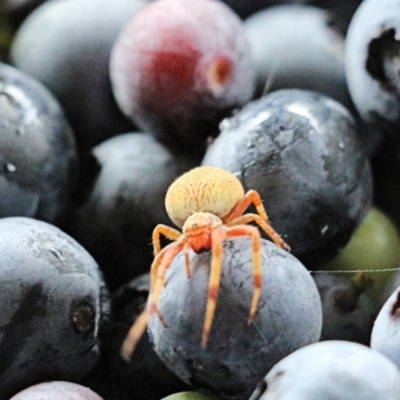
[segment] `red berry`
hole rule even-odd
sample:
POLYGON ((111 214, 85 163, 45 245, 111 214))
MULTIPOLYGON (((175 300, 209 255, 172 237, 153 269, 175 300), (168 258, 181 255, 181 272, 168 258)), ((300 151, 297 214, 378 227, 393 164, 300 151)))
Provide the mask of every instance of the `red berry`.
POLYGON ((241 20, 230 8, 216 0, 159 0, 150 4, 134 17, 121 34, 112 51, 110 71, 114 94, 122 111, 142 129, 151 132, 161 139, 175 145, 194 146, 205 143, 205 139, 218 133, 218 123, 235 108, 241 106, 249 100, 253 93, 254 81, 254 73, 247 42, 241 20))

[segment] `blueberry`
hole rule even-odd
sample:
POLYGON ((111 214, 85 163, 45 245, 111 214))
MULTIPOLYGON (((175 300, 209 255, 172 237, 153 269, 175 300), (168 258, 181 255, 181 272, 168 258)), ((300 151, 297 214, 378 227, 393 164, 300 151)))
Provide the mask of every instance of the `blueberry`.
POLYGON ((398 400, 400 391, 400 373, 395 364, 379 353, 363 345, 344 341, 325 341, 307 346, 294 352, 274 366, 250 398, 252 400, 265 400, 269 399, 280 400, 302 400, 306 399, 319 400, 374 400, 378 399, 393 400, 398 400))
POLYGON ((30 387, 20 392, 11 398, 10 400, 52 400, 56 399, 69 400, 103 400, 101 397, 88 388, 75 383, 60 381, 52 381, 38 384, 30 387))
POLYGON ((74 130, 79 148, 86 150, 110 137, 132 129, 132 125, 123 116, 116 105, 112 94, 108 68, 111 48, 121 29, 145 3, 139 0, 116 0, 111 2, 107 0, 59 0, 46 2, 35 10, 23 23, 16 34, 10 53, 15 66, 35 77, 47 86, 62 104, 74 130))
POLYGON ((274 92, 247 105, 233 117, 222 122, 220 135, 210 146, 201 164, 222 167, 232 172, 240 179, 246 190, 253 189, 259 192, 274 229, 279 232, 291 248, 292 253, 310 266, 321 263, 336 253, 350 238, 355 229, 367 213, 372 200, 372 177, 369 161, 357 136, 355 122, 350 114, 340 103, 318 93, 304 90, 287 89, 274 92))
POLYGON ((400 123, 400 108, 398 100, 399 93, 398 89, 399 85, 398 66, 397 58, 399 49, 398 32, 400 28, 400 6, 397 0, 365 0, 359 7, 355 13, 350 24, 345 44, 345 62, 347 79, 351 96, 362 118, 370 125, 370 134, 379 136, 383 130, 392 134, 397 137, 400 123))
POLYGON ((276 362, 295 350, 318 340, 320 336, 322 321, 321 302, 315 285, 309 273, 301 263, 289 253, 266 240, 262 241, 261 251, 263 268, 262 273, 262 291, 258 311, 252 324, 247 324, 253 292, 253 260, 250 238, 237 238, 224 241, 222 272, 215 316, 206 348, 200 347, 207 299, 211 252, 191 253, 191 279, 186 276, 183 253, 173 261, 159 303, 159 309, 168 326, 164 327, 155 314, 150 321, 148 332, 156 352, 164 363, 184 381, 199 389, 205 390, 227 399, 248 399, 258 382, 276 362))
POLYGON ((69 124, 58 103, 43 85, 25 74, 12 67, 0 63, 0 217, 15 216, 24 216, 37 218, 52 223, 60 222, 70 205, 76 179, 77 163, 77 156, 74 138, 69 124))
POLYGON ((132 398, 151 400, 159 400, 166 396, 189 389, 188 385, 185 384, 169 370, 159 358, 153 349, 147 333, 143 335, 132 357, 128 363, 121 359, 120 354, 122 344, 131 326, 144 307, 149 293, 149 274, 144 274, 124 285, 114 292, 112 296, 113 324, 113 330, 106 344, 104 363, 107 369, 107 375, 116 384, 128 392, 132 398))
POLYGON ((324 273, 314 275, 313 277, 321 297, 323 313, 323 323, 321 336, 321 340, 345 340, 367 345, 369 344, 373 323, 377 312, 377 308, 371 298, 366 294, 366 290, 373 284, 372 278, 366 274, 359 274, 351 279, 349 277, 335 274, 324 273))
POLYGON ((89 178, 80 189, 83 197, 71 216, 65 229, 92 254, 102 267, 109 286, 113 290, 148 269, 152 259, 152 250, 151 243, 152 231, 158 223, 171 224, 164 207, 164 198, 168 187, 176 177, 192 167, 195 161, 184 156, 178 156, 156 141, 152 135, 141 133, 126 133, 107 140, 94 148, 91 153, 92 157, 82 166, 89 178))
POLYGON ((316 7, 296 5, 283 5, 265 9, 254 14, 245 20, 244 26, 252 51, 257 70, 257 88, 258 94, 262 94, 265 90, 272 91, 285 88, 297 88, 314 90, 327 95, 349 107, 353 107, 348 91, 344 68, 344 33, 335 26, 331 16, 327 11, 316 7))
POLYGON ((8 400, 10 396, 31 385, 49 380, 79 381, 92 369, 99 358, 100 336, 109 318, 109 306, 108 292, 98 266, 90 255, 69 236, 54 226, 44 222, 24 217, 0 218, 0 251, 2 255, 0 263, 0 278, 1 286, 0 301, 2 312, 0 318, 1 333, 0 342, 1 359, 0 366, 0 400, 8 400))
POLYGON ((372 332, 370 345, 372 349, 376 350, 383 354, 394 362, 400 369, 400 347, 399 343, 400 335, 400 287, 398 287, 387 300, 380 311, 376 319, 372 332))
POLYGON ((114 45, 111 56, 110 71, 114 95, 123 112, 143 131, 151 133, 170 146, 186 152, 200 153, 205 149, 206 138, 218 134, 218 123, 234 109, 246 103, 252 95, 254 84, 254 74, 249 48, 241 22, 231 9, 218 1, 210 0, 195 2, 188 0, 161 0, 149 4, 127 25, 114 45))

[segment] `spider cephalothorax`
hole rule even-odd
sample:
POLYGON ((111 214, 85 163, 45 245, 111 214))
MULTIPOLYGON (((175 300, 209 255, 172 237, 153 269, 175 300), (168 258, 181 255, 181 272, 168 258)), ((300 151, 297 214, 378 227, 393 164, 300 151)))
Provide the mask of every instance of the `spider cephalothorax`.
POLYGON ((204 166, 193 169, 180 177, 172 183, 167 192, 165 202, 167 212, 170 218, 178 227, 182 228, 182 232, 168 226, 160 224, 154 230, 153 234, 154 260, 151 267, 151 280, 149 297, 145 309, 132 327, 123 345, 122 353, 126 358, 130 355, 145 329, 150 316, 156 312, 164 325, 167 325, 157 307, 158 300, 165 283, 165 275, 172 262, 179 252, 184 251, 187 277, 191 276, 189 253, 190 249, 196 252, 212 250, 212 259, 210 269, 209 288, 207 305, 201 345, 206 346, 214 315, 220 279, 224 239, 239 236, 250 236, 252 240, 252 247, 254 267, 254 291, 250 309, 249 322, 253 320, 256 312, 261 290, 261 258, 260 254, 261 236, 258 228, 247 223, 254 222, 267 233, 277 245, 285 249, 290 250, 288 246, 274 230, 271 226, 260 197, 256 191, 252 190, 245 193, 241 182, 232 173, 220 168, 204 166), (161 249, 160 235, 164 235, 174 242, 161 249), (243 214, 252 203, 259 214, 243 214))

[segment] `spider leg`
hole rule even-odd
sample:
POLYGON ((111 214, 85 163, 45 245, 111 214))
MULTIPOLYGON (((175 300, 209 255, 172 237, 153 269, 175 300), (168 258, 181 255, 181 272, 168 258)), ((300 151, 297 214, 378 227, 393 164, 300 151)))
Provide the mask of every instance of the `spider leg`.
POLYGON ((129 361, 130 357, 134 351, 140 339, 143 335, 147 326, 149 320, 151 316, 145 309, 138 317, 135 322, 130 329, 122 345, 121 352, 121 356, 127 361, 129 361))
POLYGON ((231 221, 242 215, 251 204, 254 204, 258 213, 262 219, 269 223, 269 219, 263 205, 262 200, 258 192, 254 190, 249 190, 245 195, 243 199, 231 210, 229 214, 222 218, 225 225, 231 221))
POLYGON ((177 240, 182 234, 182 233, 175 229, 163 224, 158 224, 153 231, 152 238, 154 253, 155 256, 160 253, 161 249, 160 236, 161 234, 171 240, 177 240))
POLYGON ((156 255, 151 266, 150 271, 150 294, 154 292, 154 287, 156 283, 159 271, 160 265, 168 264, 172 264, 173 259, 182 249, 186 241, 185 237, 181 235, 181 237, 175 242, 169 244, 156 255), (171 259, 171 249, 175 249, 179 249, 171 259), (168 261, 164 261, 166 257, 168 261))
MULTIPOLYGON (((160 318, 161 322, 165 321, 160 312, 158 311, 157 306, 158 301, 165 284, 165 277, 166 273, 170 267, 174 259, 177 255, 184 247, 186 242, 185 238, 178 241, 171 244, 164 248, 165 252, 162 262, 154 273, 153 284, 149 297, 148 308, 150 313, 156 312, 160 318)), ((164 323, 165 327, 167 325, 164 323)))
POLYGON ((131 327, 122 345, 121 354, 124 359, 129 360, 129 359, 136 347, 140 339, 143 335, 146 329, 149 320, 151 316, 151 313, 148 306, 149 302, 150 296, 152 292, 157 275, 157 271, 160 263, 167 249, 167 247, 158 253, 153 262, 151 267, 150 284, 150 291, 147 303, 145 308, 142 312, 138 317, 135 322, 131 327))
POLYGON ((190 278, 191 276, 190 261, 189 252, 190 246, 188 242, 187 242, 184 247, 185 265, 187 277, 190 278))
POLYGON ((261 293, 262 278, 261 263, 261 256, 260 252, 261 242, 261 238, 259 230, 256 227, 247 225, 238 225, 231 227, 226 228, 226 237, 249 236, 252 238, 253 269, 254 281, 254 289, 249 316, 248 323, 251 323, 256 313, 259 300, 261 293))
POLYGON ((250 222, 254 222, 258 224, 269 237, 273 240, 275 244, 284 249, 290 252, 290 247, 286 243, 275 230, 271 226, 268 221, 266 221, 256 214, 252 214, 248 213, 250 214, 245 214, 234 219, 230 221, 227 225, 230 227, 236 225, 241 225, 246 224, 250 222))
POLYGON ((214 316, 215 313, 216 303, 220 282, 221 269, 223 253, 223 242, 225 238, 225 230, 221 228, 217 228, 211 232, 212 250, 212 257, 209 284, 209 288, 207 304, 202 336, 202 340, 201 344, 204 349, 206 347, 214 316))
POLYGON ((172 262, 175 256, 182 250, 184 243, 184 239, 170 244, 158 253, 153 262, 151 268, 150 291, 146 306, 130 329, 122 345, 121 354, 124 359, 129 360, 138 343, 145 331, 149 320, 153 313, 156 313, 160 319, 161 323, 166 327, 166 323, 157 307, 157 301, 164 285, 165 278, 165 274, 172 262))

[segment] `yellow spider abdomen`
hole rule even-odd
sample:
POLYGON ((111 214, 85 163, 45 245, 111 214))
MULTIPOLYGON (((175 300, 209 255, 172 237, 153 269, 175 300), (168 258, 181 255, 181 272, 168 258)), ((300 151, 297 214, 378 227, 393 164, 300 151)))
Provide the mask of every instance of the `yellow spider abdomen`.
POLYGON ((170 218, 178 227, 182 227, 187 219, 194 213, 201 212, 208 212, 222 218, 228 214, 240 200, 242 200, 245 194, 244 189, 239 179, 228 171, 221 168, 208 166, 202 166, 193 169, 176 179, 170 186, 166 194, 165 203, 166 210, 170 218))

